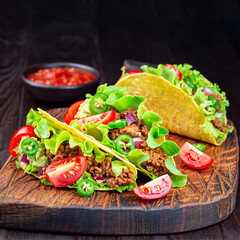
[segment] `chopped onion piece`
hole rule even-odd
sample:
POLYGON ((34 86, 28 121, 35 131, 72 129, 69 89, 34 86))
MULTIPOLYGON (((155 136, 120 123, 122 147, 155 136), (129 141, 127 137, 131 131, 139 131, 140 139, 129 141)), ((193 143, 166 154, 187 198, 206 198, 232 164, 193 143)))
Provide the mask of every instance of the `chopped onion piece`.
POLYGON ((221 118, 223 114, 222 112, 217 112, 216 117, 217 118, 221 118))
POLYGON ((211 89, 205 86, 204 89, 204 91, 208 93, 208 94, 212 94, 213 92, 211 89))
POLYGON ((27 155, 23 154, 22 159, 21 157, 21 162, 23 162, 29 164, 29 160, 27 159, 27 155))
POLYGON ((141 144, 144 142, 140 139, 142 138, 133 138, 133 139, 135 146, 136 149, 141 149, 142 148, 141 144))
POLYGON ((39 166, 38 172, 38 176, 42 176, 43 174, 43 168, 47 168, 45 166, 41 166, 40 168, 39 166))
POLYGON ((106 177, 97 177, 96 180, 97 183, 101 183, 105 181, 106 177))
POLYGON ((136 122, 136 119, 133 113, 131 113, 127 115, 126 118, 128 124, 130 124, 134 122, 135 120, 136 122))

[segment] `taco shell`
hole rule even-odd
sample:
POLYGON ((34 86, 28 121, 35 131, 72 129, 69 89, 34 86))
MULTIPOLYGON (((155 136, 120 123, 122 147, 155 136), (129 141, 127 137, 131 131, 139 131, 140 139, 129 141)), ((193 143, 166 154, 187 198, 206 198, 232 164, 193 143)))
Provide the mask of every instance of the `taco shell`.
POLYGON ((117 86, 124 87, 126 88, 126 93, 132 95, 138 95, 142 96, 146 98, 146 102, 144 104, 146 108, 159 114, 163 121, 161 125, 169 130, 170 132, 189 137, 195 139, 211 143, 215 145, 219 145, 224 141, 221 139, 217 139, 204 130, 202 126, 205 122, 206 118, 204 114, 200 108, 194 100, 190 98, 190 96, 182 90, 173 85, 162 77, 151 74, 145 73, 139 73, 126 76, 116 83, 117 86))
MULTIPOLYGON (((119 153, 114 150, 113 150, 108 147, 103 145, 97 141, 96 140, 96 139, 91 136, 87 135, 72 127, 66 124, 59 121, 46 112, 38 108, 38 110, 45 118, 51 122, 52 122, 63 129, 68 131, 72 134, 81 138, 85 140, 87 140, 91 142, 98 147, 108 153, 114 156, 119 160, 120 160, 126 164, 129 168, 130 169, 134 171, 134 174, 137 178, 137 170, 135 166, 131 163, 128 160, 125 156, 121 155, 119 155, 119 153)), ((99 189, 97 190, 101 190, 103 189, 99 189)))

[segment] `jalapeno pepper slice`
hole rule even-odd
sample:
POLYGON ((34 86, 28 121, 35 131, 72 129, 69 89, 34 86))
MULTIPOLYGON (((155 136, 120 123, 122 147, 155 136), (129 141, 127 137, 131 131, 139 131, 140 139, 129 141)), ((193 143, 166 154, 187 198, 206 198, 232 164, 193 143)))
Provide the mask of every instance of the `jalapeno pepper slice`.
POLYGON ((197 85, 189 81, 185 81, 186 84, 194 90, 197 91, 198 88, 197 85))
POLYGON ((25 139, 21 141, 21 146, 23 153, 27 155, 28 156, 32 156, 36 154, 39 148, 38 142, 35 139, 31 138, 25 138, 25 139))
POLYGON ((135 145, 133 140, 131 136, 127 135, 120 135, 116 140, 116 151, 117 151, 122 154, 127 156, 131 150, 135 149, 135 145))
POLYGON ((212 108, 213 107, 216 111, 220 109, 220 105, 216 98, 213 96, 209 96, 211 97, 207 98, 213 102, 212 108))
POLYGON ((206 150, 206 145, 198 143, 193 144, 191 145, 193 146, 198 149, 198 150, 202 152, 206 150))
POLYGON ((90 109, 92 112, 97 114, 105 112, 108 110, 108 105, 106 103, 106 99, 107 101, 108 97, 106 94, 100 93, 96 93, 98 94, 95 94, 93 98, 91 100, 89 104, 90 104, 90 109))
POLYGON ((120 120, 116 120, 108 123, 109 128, 111 129, 118 128, 122 128, 127 126, 128 124, 126 119, 118 119, 120 120))
POLYGON ((77 185, 77 191, 79 194, 80 195, 84 197, 88 197, 88 196, 92 195, 95 189, 95 185, 93 181, 89 179, 82 179, 77 185))

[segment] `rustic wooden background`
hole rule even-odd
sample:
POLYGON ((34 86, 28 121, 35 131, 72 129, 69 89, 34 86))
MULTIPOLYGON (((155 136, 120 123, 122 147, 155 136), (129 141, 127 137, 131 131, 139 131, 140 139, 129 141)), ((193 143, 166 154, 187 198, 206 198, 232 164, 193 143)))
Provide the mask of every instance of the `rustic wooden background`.
MULTIPOLYGON (((26 93, 21 84, 20 77, 21 73, 28 65, 41 62, 60 61, 69 61, 92 65, 100 70, 102 75, 102 82, 115 83, 120 74, 120 70, 124 59, 134 59, 140 61, 156 63, 190 63, 212 81, 218 83, 226 92, 231 105, 228 112, 228 116, 234 123, 238 131, 240 130, 240 92, 240 49, 239 45, 240 35, 240 6, 238 0, 218 1, 191 1, 123 0, 115 1, 105 0, 95 1, 91 0, 53 1, 42 0, 36 1, 29 1, 5 0, 0 3, 0 121, 0 168, 8 158, 8 146, 11 136, 20 126, 24 125, 26 115, 31 107, 40 107, 46 110, 56 107, 65 107, 69 105, 51 105, 36 101, 26 93)), ((0 239, 124 239, 238 239, 240 232, 240 194, 239 189, 236 207, 230 217, 217 225, 200 230, 178 234, 155 236, 106 237, 98 236, 80 236, 68 234, 64 235, 56 234, 27 232, 5 229, 0 229, 0 239)))

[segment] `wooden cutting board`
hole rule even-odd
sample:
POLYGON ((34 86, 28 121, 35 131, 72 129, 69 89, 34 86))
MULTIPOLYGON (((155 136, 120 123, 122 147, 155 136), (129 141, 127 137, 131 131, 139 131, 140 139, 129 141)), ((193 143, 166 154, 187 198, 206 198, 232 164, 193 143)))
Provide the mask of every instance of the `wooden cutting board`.
MULTIPOLYGON (((181 188, 175 188, 165 197, 161 199, 150 201, 138 199, 132 192, 119 193, 114 191, 110 192, 104 192, 96 191, 91 197, 85 198, 79 196, 75 190, 57 188, 49 186, 42 185, 38 179, 26 174, 20 169, 16 169, 14 158, 10 157, 0 172, 0 227, 12 228, 26 230, 90 234, 128 235, 143 234, 155 234, 181 232, 202 228, 222 221, 230 215, 235 206, 238 181, 238 171, 239 151, 236 131, 234 131, 222 146, 217 147, 210 144, 206 144, 207 148, 205 152, 209 155, 214 158, 214 162, 211 166, 204 170, 193 170, 181 163, 178 157, 174 157, 178 168, 183 173, 188 175, 188 181, 187 185, 181 188)), ((169 134, 168 138, 174 141, 180 146, 187 141, 194 144, 197 141, 176 135, 169 134)), ((67 109, 52 109, 51 114, 62 120, 67 109)), ((139 174, 138 183, 143 183, 150 180, 146 177, 139 174)))

